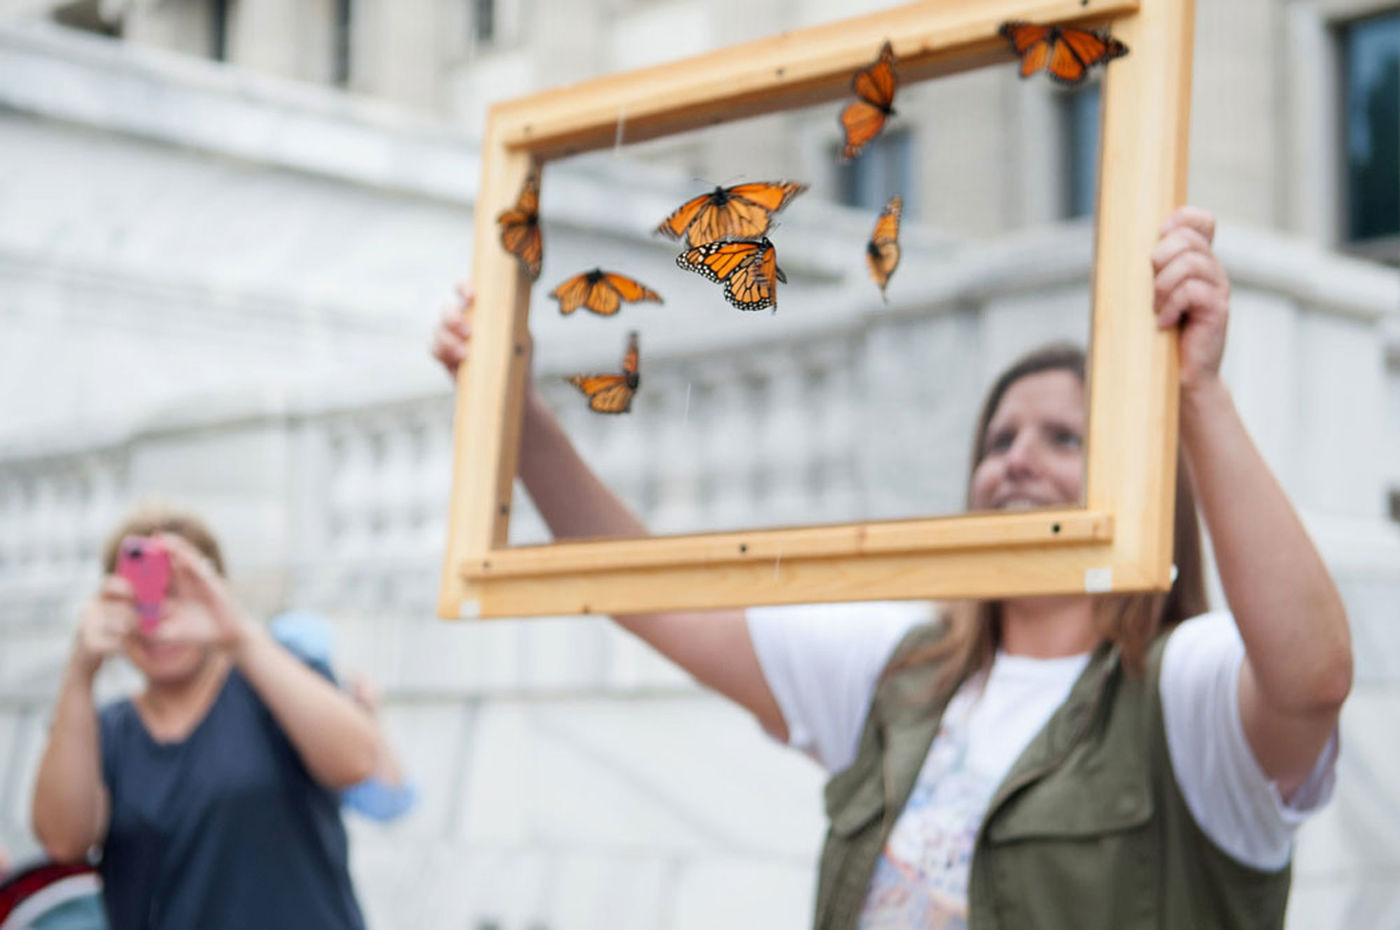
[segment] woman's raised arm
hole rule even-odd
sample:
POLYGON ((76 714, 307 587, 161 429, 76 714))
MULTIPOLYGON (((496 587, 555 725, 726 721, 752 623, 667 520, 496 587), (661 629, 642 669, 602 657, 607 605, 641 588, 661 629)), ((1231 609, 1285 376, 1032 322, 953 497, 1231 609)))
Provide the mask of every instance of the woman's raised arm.
POLYGON ((1248 435, 1219 372, 1224 347, 1230 292, 1228 279, 1212 248, 1215 220, 1210 214, 1187 206, 1169 217, 1152 257, 1156 278, 1155 305, 1160 328, 1180 328, 1181 386, 1181 438, 1189 471, 1210 535, 1222 584, 1246 649, 1238 693, 1244 730, 1264 771, 1286 796, 1305 781, 1335 728, 1353 676, 1349 626, 1339 593, 1294 509, 1248 435))
MULTIPOLYGON (((616 616, 614 621, 688 672, 695 679, 750 711, 765 729, 779 739, 787 739, 787 724, 760 667, 742 608, 687 612, 671 611, 616 616)), ((649 535, 646 528, 584 462, 553 414, 530 386, 524 404, 518 474, 555 539, 589 536, 634 537, 649 535)), ((445 310, 432 341, 432 353, 454 378, 469 355, 471 332, 469 314, 474 298, 465 286, 457 287, 458 302, 445 310)))

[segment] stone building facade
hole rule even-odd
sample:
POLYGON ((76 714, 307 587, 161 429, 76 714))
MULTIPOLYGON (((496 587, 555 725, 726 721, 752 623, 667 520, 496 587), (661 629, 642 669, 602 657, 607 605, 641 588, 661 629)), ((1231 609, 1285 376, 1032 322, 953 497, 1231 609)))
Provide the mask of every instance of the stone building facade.
MULTIPOLYGON (((265 614, 290 605, 323 611, 337 623, 337 665, 365 669, 385 687, 387 723, 423 790, 420 809, 389 829, 352 821, 355 875, 373 927, 574 928, 804 927, 809 921, 813 859, 822 831, 819 771, 601 620, 576 618, 497 624, 446 624, 431 618, 448 475, 451 399, 424 346, 437 307, 469 263, 484 101, 858 11, 836 3, 546 2, 143 0, 66 4, 0 1, 0 353, 0 844, 28 852, 28 790, 77 602, 91 587, 100 535, 133 500, 155 493, 197 505, 226 539, 240 593, 265 614)), ((829 112, 797 115, 758 134, 744 129, 575 162, 550 173, 549 282, 573 267, 625 259, 641 280, 667 280, 673 254, 644 233, 703 177, 775 172, 812 180, 814 191, 783 219, 792 285, 781 313, 735 324, 680 283, 648 326, 646 399, 620 437, 582 414, 558 376, 617 353, 616 329, 565 322, 536 294, 537 378, 588 456, 652 526, 664 530, 900 514, 911 505, 956 509, 973 415, 966 404, 1010 357, 1049 338, 1083 338, 1091 230, 1071 214, 1073 104, 1056 91, 981 72, 913 93, 903 108, 919 200, 888 306, 843 254, 868 232, 869 211, 834 203, 859 188, 826 157, 835 137, 829 112), (624 184, 635 195, 615 211, 597 207, 624 184)), ((1344 720, 1346 749, 1338 798, 1300 839, 1290 927, 1400 927, 1400 759, 1390 735, 1400 704, 1400 536, 1392 513, 1400 476, 1400 276, 1346 249, 1386 258, 1386 236, 1350 244, 1333 125, 1342 96, 1267 56, 1267 35, 1327 71, 1341 49, 1338 24, 1387 12, 1378 4, 1236 0, 1200 6, 1192 198, 1222 213, 1220 248, 1236 289, 1227 375, 1250 429, 1301 511, 1344 590, 1356 629, 1357 683, 1344 720)), ((512 533, 522 541, 542 534, 527 508, 512 533)), ((102 682, 108 695, 132 684, 117 666, 102 682)))

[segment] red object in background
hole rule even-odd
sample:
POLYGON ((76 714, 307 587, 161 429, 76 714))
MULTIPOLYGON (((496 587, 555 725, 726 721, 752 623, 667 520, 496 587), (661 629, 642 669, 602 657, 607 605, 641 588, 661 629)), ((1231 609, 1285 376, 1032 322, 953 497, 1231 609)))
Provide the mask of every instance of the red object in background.
POLYGON ((72 899, 100 893, 100 881, 96 869, 88 864, 61 864, 46 862, 16 870, 0 884, 0 930, 25 927, 48 910, 72 899))
POLYGON ((121 542, 116 573, 127 579, 134 591, 136 608, 139 613, 142 631, 151 633, 159 621, 161 607, 169 588, 171 577, 171 564, 168 550, 159 540, 151 537, 127 536, 121 542))

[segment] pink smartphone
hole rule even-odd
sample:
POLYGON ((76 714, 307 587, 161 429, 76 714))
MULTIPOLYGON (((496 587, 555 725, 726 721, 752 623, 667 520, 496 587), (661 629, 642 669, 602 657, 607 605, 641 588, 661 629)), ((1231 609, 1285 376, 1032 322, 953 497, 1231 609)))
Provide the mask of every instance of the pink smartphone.
POLYGON ((171 577, 171 564, 168 550, 159 540, 151 537, 127 536, 121 541, 116 573, 127 579, 134 591, 136 606, 143 632, 150 633, 159 622, 161 607, 169 588, 171 577))

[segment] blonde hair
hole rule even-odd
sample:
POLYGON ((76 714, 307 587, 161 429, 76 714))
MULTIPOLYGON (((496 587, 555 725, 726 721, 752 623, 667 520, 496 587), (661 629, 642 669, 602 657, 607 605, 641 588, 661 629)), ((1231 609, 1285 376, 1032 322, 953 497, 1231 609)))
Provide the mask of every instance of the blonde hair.
POLYGON ((140 504, 117 524, 108 536, 102 550, 103 574, 111 574, 115 571, 121 542, 127 535, 150 536, 159 533, 172 533, 186 540, 207 557, 220 575, 226 574, 218 540, 206 523, 191 511, 167 503, 155 501, 140 504))
MULTIPOLYGON (((1178 574, 1169 592, 1106 596, 1095 599, 1094 620, 1102 640, 1117 644, 1125 667, 1138 675, 1144 670, 1147 651, 1154 640, 1163 632, 1207 609, 1199 524, 1194 497, 1182 458, 1178 453, 1175 505, 1173 558, 1178 574)), ((991 666, 1001 638, 999 600, 972 600, 952 603, 945 608, 946 634, 927 646, 913 652, 888 669, 886 673, 935 661, 942 665, 936 685, 941 691, 991 666)), ((971 494, 971 476, 985 456, 986 430, 1008 388, 1022 378, 1049 371, 1067 371, 1085 384, 1085 352, 1073 344, 1057 343, 1038 348, 1019 359, 997 378, 984 401, 973 440, 968 493, 971 494)))

